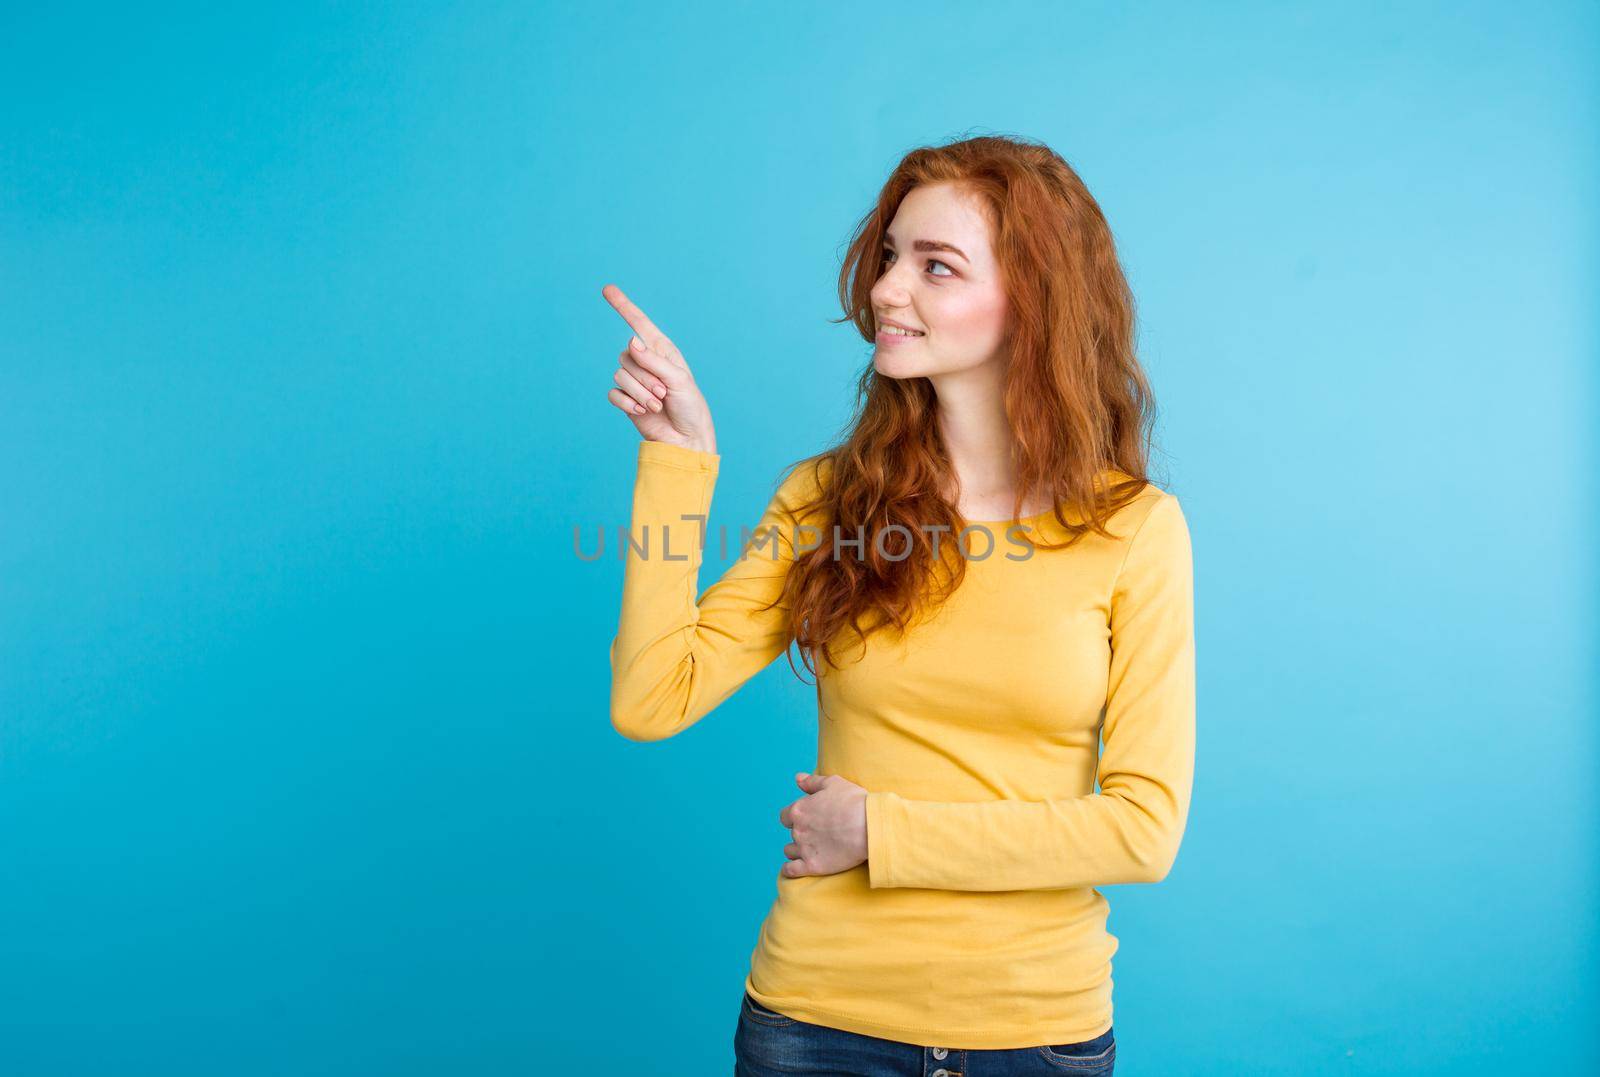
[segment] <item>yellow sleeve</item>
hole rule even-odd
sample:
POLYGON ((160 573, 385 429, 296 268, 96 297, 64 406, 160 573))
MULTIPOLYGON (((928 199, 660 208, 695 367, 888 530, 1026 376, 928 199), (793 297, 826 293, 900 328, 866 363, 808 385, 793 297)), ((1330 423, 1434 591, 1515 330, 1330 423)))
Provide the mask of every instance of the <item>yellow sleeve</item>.
POLYGON ((867 795, 869 886, 985 891, 1068 888, 1161 881, 1173 866, 1186 824, 1193 779, 1195 734, 1195 680, 1192 559, 1189 531, 1178 500, 1164 491, 1131 540, 1113 587, 1110 612, 1111 654, 1097 793, 1044 801, 1005 799, 975 802, 909 801, 885 790, 867 795))
MULTIPOLYGON (((784 602, 762 610, 779 597, 794 554, 793 505, 797 495, 815 490, 804 482, 807 464, 788 475, 778 489, 738 559, 696 600, 699 570, 708 536, 706 523, 721 456, 665 443, 642 440, 639 445, 619 623, 610 648, 611 682, 610 714, 614 729, 632 741, 656 741, 677 734, 707 714, 789 647, 789 610, 784 602)), ((802 543, 813 536, 802 531, 802 543)))

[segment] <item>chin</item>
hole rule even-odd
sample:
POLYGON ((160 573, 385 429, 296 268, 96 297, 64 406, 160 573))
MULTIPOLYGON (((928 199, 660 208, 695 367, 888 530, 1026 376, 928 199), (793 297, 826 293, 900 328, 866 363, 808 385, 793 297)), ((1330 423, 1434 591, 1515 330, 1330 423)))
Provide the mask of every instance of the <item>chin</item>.
POLYGON ((927 364, 892 354, 886 354, 887 349, 877 348, 874 354, 874 370, 884 376, 899 379, 906 379, 925 376, 930 372, 926 369, 927 364))

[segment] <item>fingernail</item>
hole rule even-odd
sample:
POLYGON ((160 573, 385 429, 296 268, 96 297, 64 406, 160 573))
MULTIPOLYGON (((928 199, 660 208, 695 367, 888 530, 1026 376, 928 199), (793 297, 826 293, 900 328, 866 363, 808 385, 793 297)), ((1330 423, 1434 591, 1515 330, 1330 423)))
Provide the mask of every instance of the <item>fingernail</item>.
POLYGON ((643 342, 636 336, 630 340, 630 346, 636 350, 642 351, 644 348, 643 342))

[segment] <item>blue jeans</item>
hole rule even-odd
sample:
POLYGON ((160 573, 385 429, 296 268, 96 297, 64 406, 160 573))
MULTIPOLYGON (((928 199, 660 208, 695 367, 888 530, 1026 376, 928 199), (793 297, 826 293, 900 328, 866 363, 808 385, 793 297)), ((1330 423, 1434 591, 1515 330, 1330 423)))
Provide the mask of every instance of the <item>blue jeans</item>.
POLYGON ((777 1075, 857 1075, 864 1077, 1022 1077, 1071 1074, 1081 1077, 1111 1077, 1116 1053, 1113 1028, 1092 1039, 1071 1044, 983 1050, 923 1046, 850 1032, 805 1022, 767 1009, 744 991, 735 1039, 736 1077, 773 1077, 777 1075))

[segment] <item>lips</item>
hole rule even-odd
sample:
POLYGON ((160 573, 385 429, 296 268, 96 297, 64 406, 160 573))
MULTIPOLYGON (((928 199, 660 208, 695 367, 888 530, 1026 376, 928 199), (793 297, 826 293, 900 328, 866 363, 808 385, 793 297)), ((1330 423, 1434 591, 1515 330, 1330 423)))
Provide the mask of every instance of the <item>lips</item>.
POLYGON ((922 335, 910 335, 894 332, 885 327, 881 327, 875 338, 877 348, 894 348, 924 339, 922 335))

